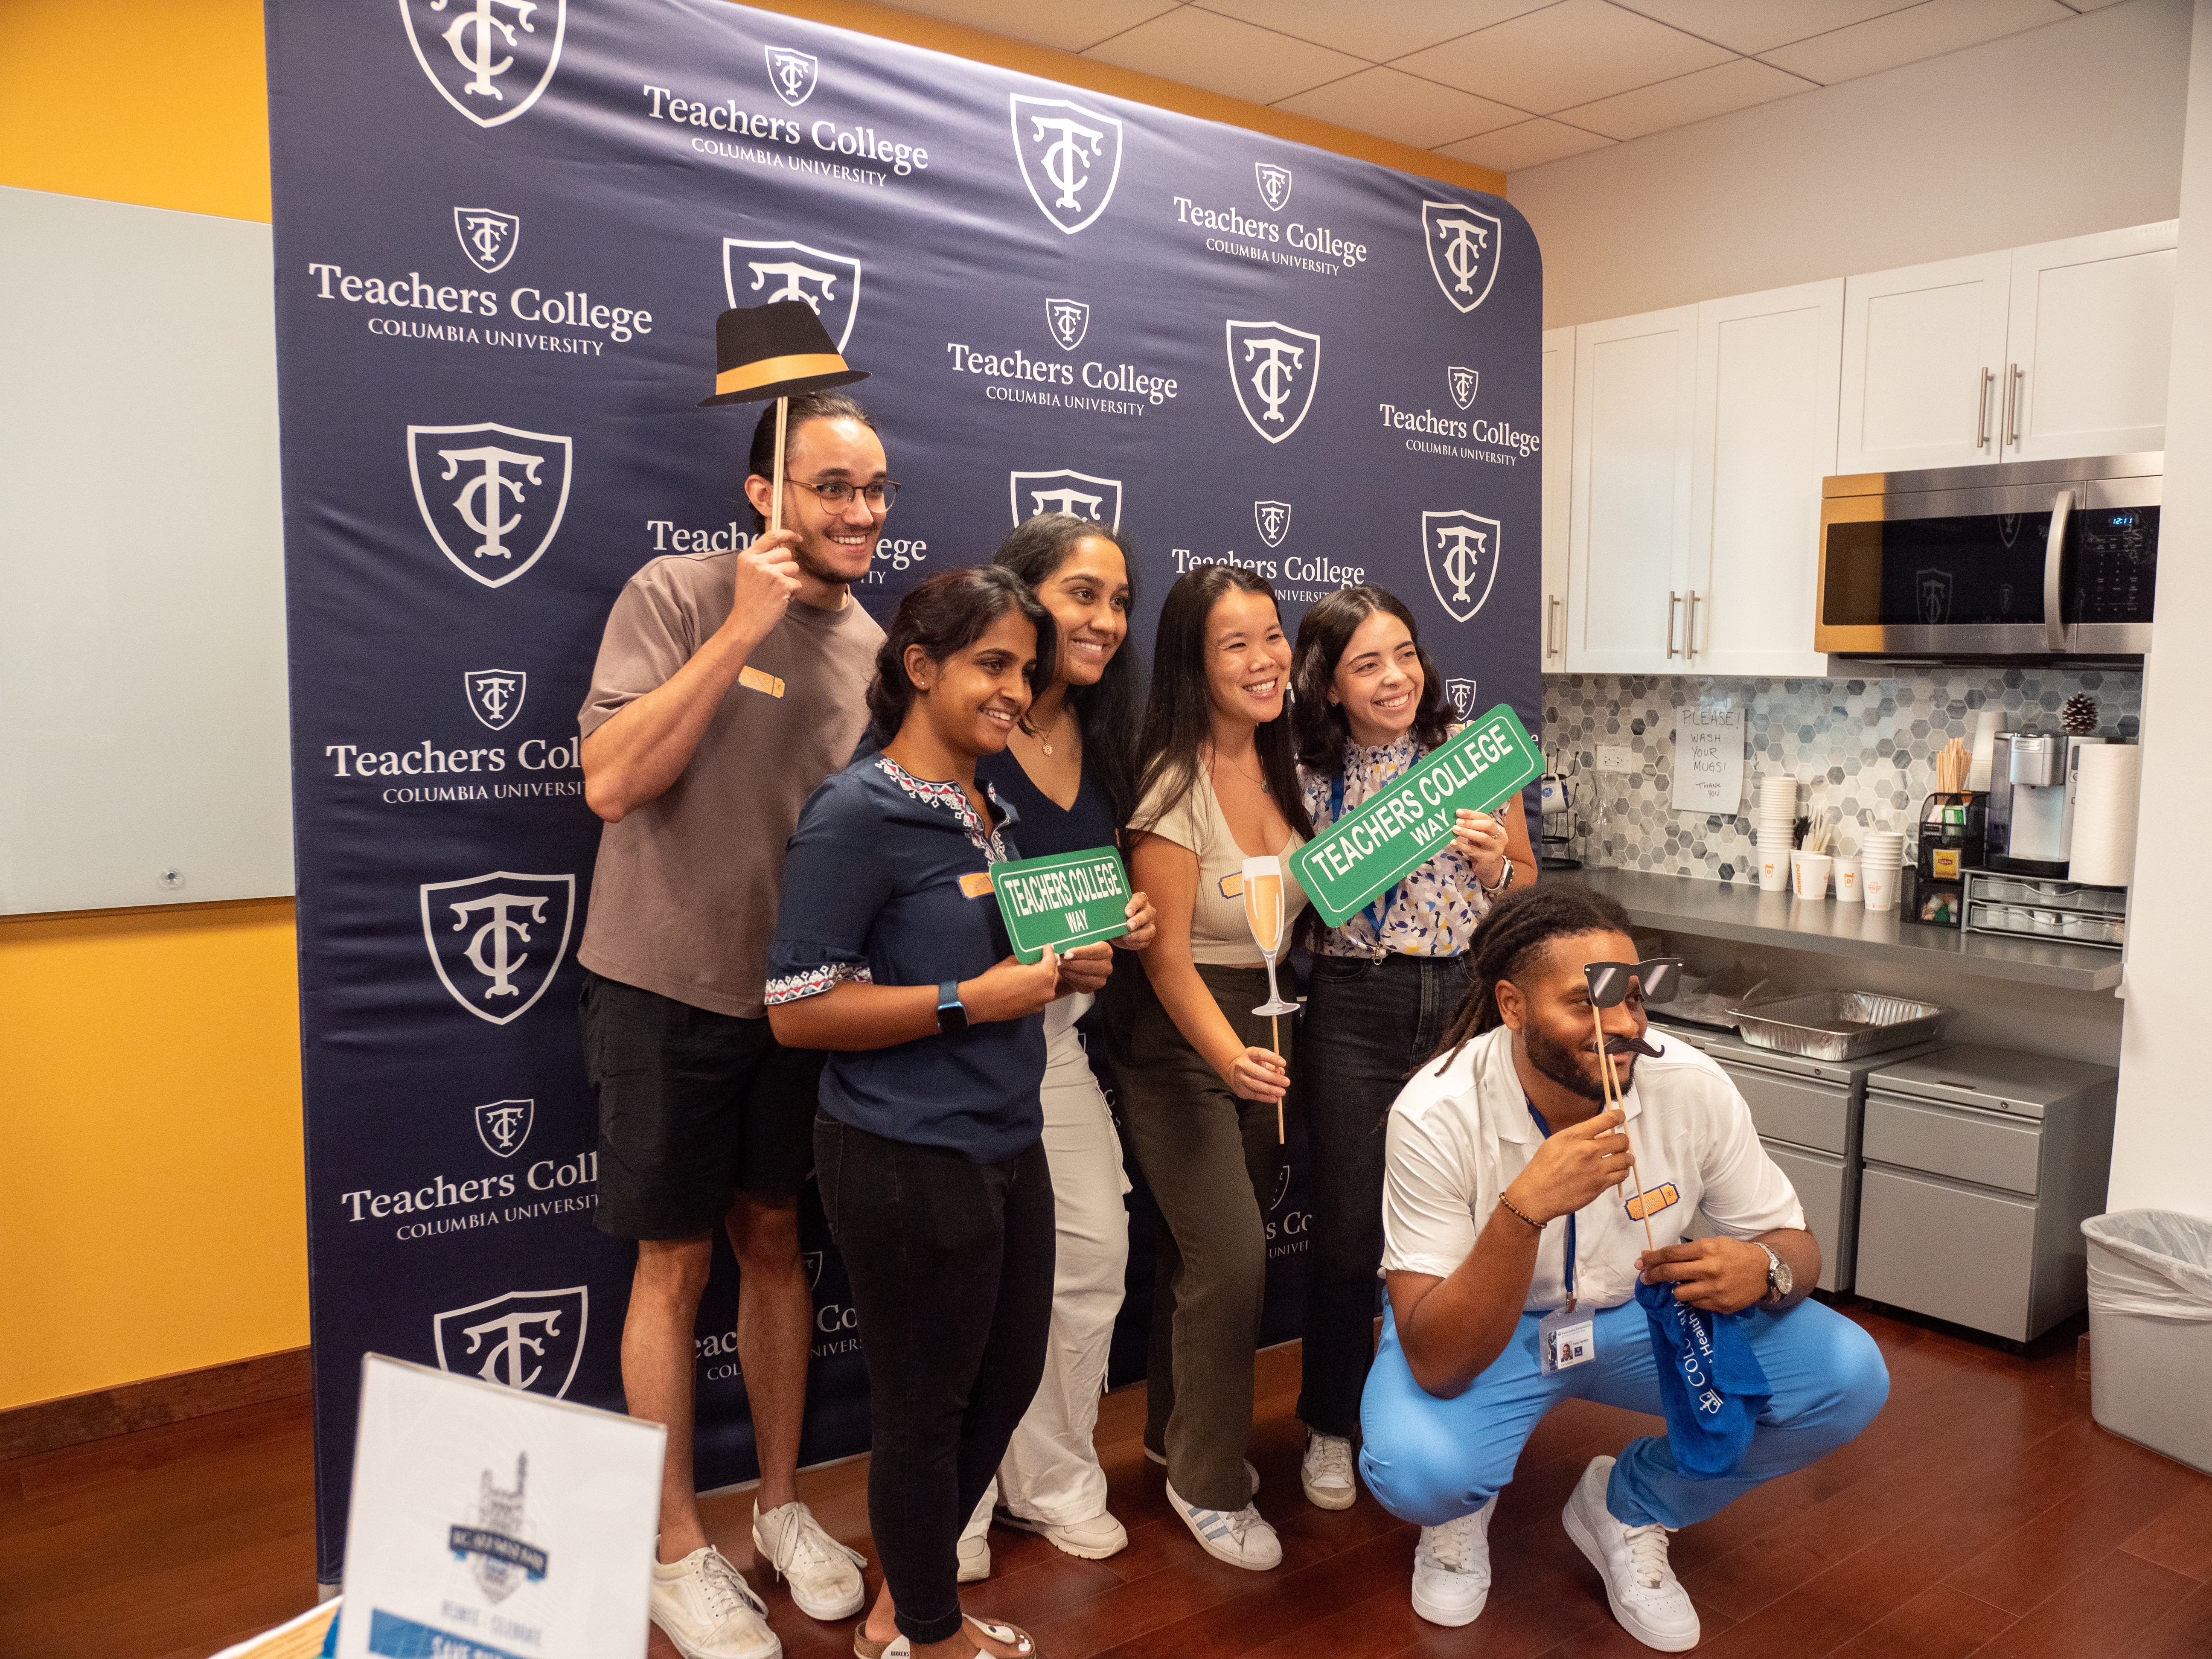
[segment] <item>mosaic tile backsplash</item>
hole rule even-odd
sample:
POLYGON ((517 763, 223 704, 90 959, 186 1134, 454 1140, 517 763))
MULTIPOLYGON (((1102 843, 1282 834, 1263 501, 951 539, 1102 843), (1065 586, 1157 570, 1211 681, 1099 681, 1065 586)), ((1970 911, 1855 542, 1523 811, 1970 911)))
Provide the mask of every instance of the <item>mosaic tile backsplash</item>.
MULTIPOLYGON (((2078 691, 2097 699, 2100 733, 2133 738, 2140 733, 2141 673, 2090 669, 1931 667, 1843 680, 1561 674, 1544 676, 1544 745, 1554 765, 1571 767, 1572 836, 1567 852, 1589 865, 1726 880, 1747 877, 1753 866, 1755 780, 1771 769, 1786 769, 1808 783, 1810 808, 1838 807, 1844 852, 1856 850, 1854 828, 1880 824, 1911 830, 1923 798, 1935 788, 1933 757, 1954 736, 1971 744, 1978 711, 2000 709, 2004 726, 2058 731, 2061 704, 2078 691), (1747 693, 1744 799, 1735 817, 1679 812, 1672 808, 1674 710, 1704 694, 1747 693), (1600 744, 1630 748, 1642 771, 1599 774, 1595 751, 1600 744)), ((1544 826, 1556 835, 1562 824, 1556 817, 1544 826)))

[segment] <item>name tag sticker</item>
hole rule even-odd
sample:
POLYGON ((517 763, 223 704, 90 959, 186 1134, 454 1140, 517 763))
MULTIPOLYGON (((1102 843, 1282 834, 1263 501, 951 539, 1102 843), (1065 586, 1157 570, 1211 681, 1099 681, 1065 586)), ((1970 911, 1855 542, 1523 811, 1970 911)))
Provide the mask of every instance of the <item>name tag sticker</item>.
POLYGON ((1678 1202, 1680 1195, 1676 1186, 1670 1182, 1651 1189, 1648 1189, 1626 1201, 1626 1206, 1630 1218, 1641 1221, 1678 1202))
POLYGON ((971 872, 960 876, 958 884, 963 896, 971 900, 991 896, 994 893, 994 878, 988 872, 971 872))
POLYGON ((1548 1312, 1539 1322, 1539 1355, 1541 1371, 1547 1374, 1590 1362, 1595 1352, 1594 1314, 1572 1306, 1548 1312))
POLYGON ((1238 898, 1242 896, 1243 889, 1243 878, 1241 871, 1225 876, 1220 879, 1218 884, 1221 896, 1225 898, 1238 898))
POLYGON ((741 686, 780 699, 785 695, 785 683, 782 679, 747 665, 741 669, 737 680, 741 686))

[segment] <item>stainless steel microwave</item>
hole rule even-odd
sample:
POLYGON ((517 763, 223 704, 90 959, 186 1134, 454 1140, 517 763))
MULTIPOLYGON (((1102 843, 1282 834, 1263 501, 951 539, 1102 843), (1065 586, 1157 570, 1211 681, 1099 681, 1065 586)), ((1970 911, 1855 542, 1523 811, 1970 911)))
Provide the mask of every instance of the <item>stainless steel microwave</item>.
POLYGON ((1815 648, 1840 655, 1978 658, 2140 655, 2150 649, 2164 454, 2152 454, 1975 465, 1954 469, 1832 477, 1823 482, 1815 648))

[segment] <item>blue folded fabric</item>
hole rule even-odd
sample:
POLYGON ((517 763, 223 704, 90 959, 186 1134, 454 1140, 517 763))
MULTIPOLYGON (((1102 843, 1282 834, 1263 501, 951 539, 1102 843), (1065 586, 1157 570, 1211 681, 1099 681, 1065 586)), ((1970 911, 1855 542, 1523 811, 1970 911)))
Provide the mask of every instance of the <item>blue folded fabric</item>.
POLYGON ((1758 1417, 1771 1396, 1771 1389, 1740 1326, 1741 1315, 1715 1315, 1677 1302, 1672 1283, 1650 1285, 1638 1281, 1634 1293, 1647 1314, 1672 1458, 1680 1474, 1692 1479, 1714 1479, 1732 1474, 1748 1449, 1758 1417))

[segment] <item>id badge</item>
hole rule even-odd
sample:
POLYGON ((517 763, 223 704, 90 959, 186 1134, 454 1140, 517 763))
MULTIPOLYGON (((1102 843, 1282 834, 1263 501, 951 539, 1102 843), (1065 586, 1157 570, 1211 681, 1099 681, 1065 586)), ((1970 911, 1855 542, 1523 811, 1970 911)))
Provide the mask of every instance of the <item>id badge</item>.
POLYGON ((1539 1352, 1541 1371, 1546 1375, 1592 1361, 1595 1352, 1594 1312, 1571 1305, 1545 1314, 1539 1325, 1539 1352))

